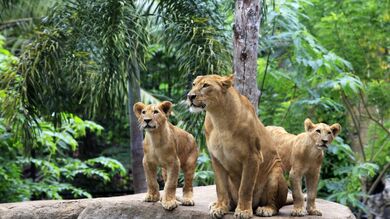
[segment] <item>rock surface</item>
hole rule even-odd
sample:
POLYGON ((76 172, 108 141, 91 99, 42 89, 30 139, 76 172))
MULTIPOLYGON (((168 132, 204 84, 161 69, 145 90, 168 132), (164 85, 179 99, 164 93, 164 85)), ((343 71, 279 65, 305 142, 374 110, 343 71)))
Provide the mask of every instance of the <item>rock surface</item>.
MULTIPOLYGON (((206 186, 204 187, 194 187, 194 194, 195 206, 191 207, 181 206, 170 212, 163 209, 160 203, 148 203, 142 202, 144 194, 140 194, 116 197, 104 198, 88 199, 53 201, 34 201, 15 203, 0 204, 0 219, 66 219, 88 219, 135 218, 144 219, 159 218, 163 219, 176 218, 189 218, 198 219, 209 218, 208 213, 208 204, 216 200, 216 195, 215 186, 206 186)), ((304 218, 335 219, 346 218, 351 219, 355 218, 350 209, 342 205, 317 198, 317 206, 323 213, 323 217, 307 216, 304 218)), ((290 218, 289 215, 293 206, 289 205, 282 208, 277 216, 272 218, 290 218)), ((223 218, 234 218, 232 212, 223 218)), ((181 189, 178 189, 177 195, 181 195, 181 189)))

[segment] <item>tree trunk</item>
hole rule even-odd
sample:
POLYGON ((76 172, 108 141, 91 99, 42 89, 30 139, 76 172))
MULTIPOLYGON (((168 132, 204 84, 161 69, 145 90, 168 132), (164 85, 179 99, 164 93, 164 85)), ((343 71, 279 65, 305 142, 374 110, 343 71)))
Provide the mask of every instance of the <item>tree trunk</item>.
POLYGON ((135 76, 130 76, 128 87, 129 95, 128 93, 129 103, 129 112, 130 132, 130 136, 131 144, 130 142, 131 151, 132 169, 132 173, 134 192, 137 193, 146 192, 146 180, 143 168, 142 159, 143 161, 143 146, 142 142, 143 140, 143 136, 142 132, 139 128, 137 119, 134 114, 132 109, 134 104, 140 100, 139 70, 137 63, 133 63, 134 68, 135 72, 135 76))
POLYGON ((260 19, 260 5, 259 0, 236 0, 235 7, 235 19, 233 29, 234 34, 233 39, 234 52, 233 57, 233 61, 235 80, 234 84, 241 94, 246 96, 254 106, 257 113, 258 103, 260 92, 257 86, 257 56, 258 38, 260 19))

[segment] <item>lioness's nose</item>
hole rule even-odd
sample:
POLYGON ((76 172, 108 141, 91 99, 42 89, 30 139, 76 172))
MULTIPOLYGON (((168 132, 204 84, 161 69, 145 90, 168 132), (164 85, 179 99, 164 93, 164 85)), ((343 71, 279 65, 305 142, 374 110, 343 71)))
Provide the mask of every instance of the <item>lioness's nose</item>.
POLYGON ((153 119, 144 119, 145 122, 148 123, 153 119))
POLYGON ((194 94, 188 94, 187 96, 190 101, 194 100, 196 97, 196 95, 194 94))
POLYGON ((322 139, 322 141, 324 144, 328 143, 328 140, 326 139, 322 139))

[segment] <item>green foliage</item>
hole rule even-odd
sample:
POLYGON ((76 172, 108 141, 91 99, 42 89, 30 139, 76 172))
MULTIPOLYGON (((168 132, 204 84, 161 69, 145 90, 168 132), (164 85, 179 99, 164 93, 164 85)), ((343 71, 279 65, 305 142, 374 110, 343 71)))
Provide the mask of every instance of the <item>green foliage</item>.
POLYGON ((330 156, 335 155, 338 161, 332 164, 326 163, 328 165, 334 165, 334 178, 323 179, 320 185, 321 189, 327 193, 327 199, 346 205, 359 208, 363 210, 367 210, 361 200, 367 195, 363 192, 362 192, 360 184, 362 179, 373 178, 380 168, 377 164, 370 162, 360 162, 357 158, 358 156, 352 151, 350 146, 344 143, 344 142, 341 138, 337 137, 333 143, 329 150, 330 156))
POLYGON ((197 166, 194 179, 196 187, 197 186, 199 186, 210 185, 214 183, 214 173, 212 170, 211 166, 211 162, 207 152, 204 150, 202 150, 198 158, 197 165, 197 166))
POLYGON ((32 198, 38 198, 61 199, 63 195, 74 197, 92 197, 89 193, 83 189, 75 187, 72 183, 76 176, 81 175, 90 178, 94 178, 107 183, 116 175, 125 176, 126 170, 118 161, 108 158, 100 157, 83 161, 71 157, 70 155, 77 151, 78 145, 77 138, 84 137, 87 131, 99 135, 104 128, 91 121, 85 121, 75 115, 68 113, 59 113, 62 122, 61 126, 54 126, 52 122, 47 122, 54 117, 36 118, 27 123, 30 135, 28 139, 23 139, 27 135, 22 135, 19 128, 26 124, 24 113, 13 112, 14 108, 7 108, 15 104, 24 104, 17 90, 24 81, 15 71, 18 60, 0 46, 0 76, 1 80, 0 95, 1 112, 0 117, 0 151, 2 151, 0 158, 0 202, 19 201, 28 200, 32 198), (23 141, 28 142, 28 147, 24 146, 23 141))
POLYGON ((322 47, 314 37, 307 30, 299 19, 307 16, 298 10, 301 4, 307 3, 306 1, 296 0, 294 1, 277 1, 272 8, 268 7, 267 15, 267 19, 261 31, 264 36, 262 41, 260 42, 265 51, 264 55, 259 57, 258 78, 258 83, 264 83, 262 90, 262 100, 260 103, 260 114, 264 123, 269 124, 280 125, 291 128, 290 132, 297 133, 302 132, 303 122, 306 117, 321 121, 335 120, 337 118, 317 118, 318 111, 327 112, 337 112, 341 113, 344 109, 342 105, 338 102, 338 96, 331 92, 329 88, 340 83, 333 78, 343 78, 348 79, 348 73, 352 68, 349 62, 322 47), (273 57, 270 60, 267 56, 273 57))
MULTIPOLYGON (((91 131, 94 129, 101 131, 101 127, 90 121, 78 121, 77 124, 72 120, 66 120, 62 128, 55 128, 49 123, 42 121, 38 121, 38 126, 33 127, 37 135, 31 141, 33 145, 29 155, 25 154, 21 147, 21 143, 14 137, 18 137, 12 130, 6 131, 4 122, 2 125, 0 146, 2 150, 9 152, 2 155, 1 159, 0 178, 1 183, 0 192, 2 198, 0 202, 9 201, 19 201, 32 198, 43 197, 51 199, 61 199, 63 194, 71 193, 71 197, 91 197, 91 195, 83 189, 73 186, 72 183, 75 177, 79 175, 99 180, 105 183, 109 182, 115 175, 126 176, 126 171, 122 165, 117 161, 109 158, 100 157, 83 161, 69 157, 69 154, 76 151, 78 144, 74 136, 81 137, 85 135, 85 130, 91 131), (32 174, 27 178, 21 173, 27 170, 32 174), (9 186, 13 184, 21 186, 9 186)), ((74 118, 81 119, 71 114, 70 117, 74 118)))
POLYGON ((374 81, 372 81, 367 84, 367 95, 368 103, 372 106, 377 106, 378 112, 380 118, 383 119, 388 115, 390 114, 390 84, 388 81, 382 80, 374 81))
POLYGON ((388 12, 389 2, 382 0, 367 0, 326 1, 314 0, 311 5, 305 5, 304 10, 310 18, 310 20, 304 20, 311 32, 317 36, 323 46, 328 49, 333 51, 351 62, 357 75, 363 79, 380 79, 389 75, 388 68, 388 54, 385 49, 389 42, 388 33, 388 28, 384 27, 389 23, 389 14, 388 12))
POLYGON ((136 72, 140 65, 142 66, 143 52, 147 38, 143 29, 145 25, 134 4, 128 1, 77 1, 69 0, 55 6, 39 27, 41 31, 25 49, 21 57, 21 64, 19 69, 26 79, 25 94, 28 100, 27 104, 33 109, 47 115, 53 112, 60 112, 69 111, 90 116, 97 115, 101 112, 118 112, 123 114, 127 109, 128 80, 138 81, 136 72), (85 107, 76 107, 81 105, 85 107))

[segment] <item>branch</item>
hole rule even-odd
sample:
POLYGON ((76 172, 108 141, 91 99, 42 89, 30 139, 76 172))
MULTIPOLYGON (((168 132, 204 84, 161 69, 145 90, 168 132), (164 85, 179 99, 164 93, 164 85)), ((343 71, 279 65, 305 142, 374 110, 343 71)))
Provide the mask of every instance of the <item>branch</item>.
POLYGON ((387 163, 379 175, 371 186, 367 194, 370 195, 371 195, 375 188, 379 183, 389 167, 390 167, 390 162, 388 163, 387 163))
MULTIPOLYGON (((375 160, 377 156, 378 156, 385 146, 387 142, 387 141, 390 139, 386 137, 386 139, 378 150, 372 157, 370 160, 371 161, 375 160)), ((372 144, 373 146, 371 147, 374 147, 374 143, 372 144)))
MULTIPOLYGON (((292 104, 290 102, 290 104, 284 116, 283 115, 282 124, 284 124, 284 122, 287 116, 291 109, 292 104)), ((296 90, 297 90, 297 86, 295 83, 294 85, 293 89, 294 87, 293 93, 291 99, 292 100, 296 99, 295 98, 296 90)))
POLYGON ((378 120, 373 117, 370 112, 369 109, 368 109, 363 96, 362 92, 360 90, 359 95, 361 99, 365 110, 369 119, 371 119, 373 121, 384 130, 387 134, 387 136, 390 136, 390 131, 378 120))
POLYGON ((343 100, 347 107, 347 109, 351 116, 353 122, 356 129, 356 130, 358 137, 359 143, 361 150, 361 151, 363 158, 364 162, 366 159, 364 149, 364 148, 361 137, 360 135, 358 122, 352 110, 352 107, 348 100, 348 99, 343 90, 341 90, 341 95, 343 100))
MULTIPOLYGON (((263 93, 265 81, 267 75, 269 63, 270 61, 271 49, 268 53, 267 57, 266 66, 264 72, 263 78, 262 81, 260 88, 260 94, 258 100, 258 104, 260 104, 262 95, 263 93)), ((275 31, 276 19, 276 17, 274 17, 273 22, 273 24, 271 36, 273 36, 275 31)), ((275 1, 273 1, 273 9, 275 12, 275 1)))

